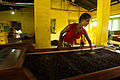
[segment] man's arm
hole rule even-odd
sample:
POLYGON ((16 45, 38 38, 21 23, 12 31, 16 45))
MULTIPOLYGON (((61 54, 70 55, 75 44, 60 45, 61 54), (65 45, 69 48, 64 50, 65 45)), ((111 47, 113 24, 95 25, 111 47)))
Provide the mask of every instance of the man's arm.
POLYGON ((69 31, 70 30, 69 26, 66 26, 60 33, 58 45, 58 48, 62 47, 63 41, 63 35, 64 33, 69 31))
POLYGON ((87 33, 83 35, 86 37, 86 38, 88 42, 91 49, 92 51, 92 44, 90 39, 87 33))
POLYGON ((83 36, 84 35, 81 35, 80 46, 83 47, 84 47, 83 36))

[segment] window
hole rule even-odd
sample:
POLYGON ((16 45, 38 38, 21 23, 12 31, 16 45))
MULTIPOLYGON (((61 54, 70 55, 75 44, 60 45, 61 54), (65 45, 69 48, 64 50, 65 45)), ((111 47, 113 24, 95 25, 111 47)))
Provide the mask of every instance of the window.
POLYGON ((117 30, 118 24, 118 19, 114 19, 113 22, 112 31, 113 31, 117 30))
POLYGON ((113 21, 109 20, 108 30, 112 31, 111 30, 111 25, 112 23, 111 22, 113 21))
POLYGON ((90 23, 90 29, 94 28, 92 27, 97 27, 97 22, 98 21, 94 20, 90 23))
POLYGON ((54 33, 55 35, 56 31, 56 19, 51 19, 51 33, 54 33))
POLYGON ((97 26, 97 21, 94 21, 93 24, 93 26, 97 26))

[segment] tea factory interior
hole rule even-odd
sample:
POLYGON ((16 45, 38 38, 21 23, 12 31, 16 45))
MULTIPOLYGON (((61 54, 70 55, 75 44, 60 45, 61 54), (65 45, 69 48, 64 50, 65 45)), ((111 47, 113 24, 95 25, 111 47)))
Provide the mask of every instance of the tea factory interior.
POLYGON ((0 80, 62 80, 116 80, 120 80, 120 8, 119 10, 120 4, 120 0, 0 0, 0 80), (59 40, 60 33, 68 24, 79 23, 79 18, 83 13, 87 13, 91 15, 91 19, 89 24, 85 28, 91 40, 94 54, 90 54, 91 52, 90 48, 85 36, 76 40, 74 45, 72 47, 59 49, 57 48, 59 40), (81 39, 84 43, 84 47, 81 47, 81 39))

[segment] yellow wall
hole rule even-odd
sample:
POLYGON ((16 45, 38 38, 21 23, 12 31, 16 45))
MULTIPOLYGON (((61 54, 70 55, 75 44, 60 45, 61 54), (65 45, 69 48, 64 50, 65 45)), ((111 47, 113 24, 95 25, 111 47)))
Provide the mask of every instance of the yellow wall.
POLYGON ((51 19, 56 19, 56 34, 51 34, 51 40, 56 40, 57 39, 58 41, 59 34, 62 29, 67 25, 68 25, 68 20, 67 22, 68 16, 66 11, 63 11, 51 10, 51 19))
POLYGON ((25 9, 15 10, 15 14, 14 15, 10 13, 12 12, 10 11, 0 11, 0 21, 20 21, 22 25, 22 29, 23 33, 27 33, 33 35, 34 31, 34 27, 33 14, 33 8, 23 8, 25 9))
POLYGON ((22 29, 23 33, 28 33, 29 36, 33 36, 35 34, 34 25, 34 9, 32 8, 24 8, 19 10, 21 14, 20 16, 21 16, 22 29))

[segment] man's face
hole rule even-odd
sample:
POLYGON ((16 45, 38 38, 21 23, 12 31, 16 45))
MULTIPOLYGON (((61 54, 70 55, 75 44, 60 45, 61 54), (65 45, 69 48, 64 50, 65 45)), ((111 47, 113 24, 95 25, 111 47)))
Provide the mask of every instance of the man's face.
POLYGON ((83 26, 87 26, 89 23, 90 19, 84 19, 83 22, 83 26))

